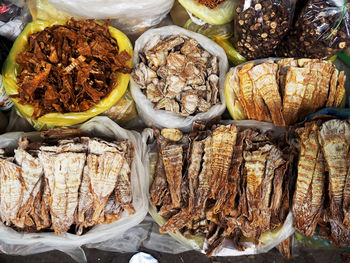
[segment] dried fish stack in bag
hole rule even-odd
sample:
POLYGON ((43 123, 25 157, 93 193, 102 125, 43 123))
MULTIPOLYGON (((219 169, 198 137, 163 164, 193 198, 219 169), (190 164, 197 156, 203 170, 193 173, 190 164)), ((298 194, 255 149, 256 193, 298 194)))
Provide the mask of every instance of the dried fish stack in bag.
MULTIPOLYGON (((96 117, 76 129, 63 128, 40 133, 9 133, 0 136, 0 219, 3 224, 0 231, 0 241, 5 244, 15 242, 16 246, 7 246, 2 252, 10 254, 17 253, 19 249, 26 251, 31 247, 40 246, 40 251, 48 251, 54 248, 75 255, 82 245, 88 245, 94 248, 94 244, 113 239, 119 242, 124 232, 142 221, 147 213, 147 201, 146 192, 149 178, 140 175, 146 169, 144 156, 146 149, 140 134, 136 132, 124 130, 107 117, 96 117), (87 137, 91 134, 108 139, 104 140, 96 137, 87 137)), ((37 253, 36 249, 29 249, 30 253, 37 253)))
POLYGON ((277 126, 290 126, 301 120, 320 109, 326 107, 340 107, 344 103, 345 97, 345 83, 346 77, 343 70, 339 72, 331 62, 315 59, 301 59, 287 58, 281 59, 277 58, 273 59, 265 59, 252 61, 231 69, 227 75, 225 86, 225 93, 226 103, 231 115, 235 119, 254 119, 268 122, 272 122, 277 126))
POLYGON ((296 18, 295 24, 291 29, 289 34, 281 43, 276 52, 277 56, 294 57, 320 58, 322 59, 331 57, 340 51, 349 47, 350 41, 350 12, 349 14, 350 4, 344 0, 307 0, 305 3, 300 13, 296 18))
POLYGON ((235 9, 235 47, 240 54, 248 60, 251 60, 268 57, 272 55, 282 40, 287 34, 291 26, 294 10, 294 0, 240 0, 235 9))
POLYGON ((300 146, 300 155, 298 165, 298 174, 292 207, 294 218, 294 226, 297 231, 306 236, 314 236, 318 227, 318 235, 327 240, 336 247, 350 247, 350 215, 349 211, 350 167, 349 161, 350 153, 350 126, 349 121, 336 119, 332 119, 322 123, 322 120, 314 121, 305 124, 305 126, 297 129, 296 131, 299 136, 300 146))
POLYGON ((177 128, 189 131, 194 120, 208 120, 222 114, 225 108, 223 89, 224 79, 228 64, 226 55, 222 48, 211 40, 203 36, 175 26, 170 26, 146 31, 135 43, 135 55, 133 59, 133 71, 131 81, 131 91, 139 114, 143 121, 149 126, 155 125, 159 127, 177 128))
POLYGON ((259 127, 260 123, 256 121, 238 122, 226 125, 213 123, 195 122, 191 133, 182 133, 177 129, 154 129, 154 134, 156 138, 157 158, 154 170, 154 175, 150 190, 150 212, 160 226, 159 233, 168 233, 172 235, 178 240, 190 245, 194 248, 199 248, 210 256, 253 254, 259 252, 267 251, 286 239, 293 233, 291 215, 289 214, 291 169, 294 156, 286 139, 285 131, 278 133, 271 130, 274 125, 261 126, 262 131, 248 127, 259 127))

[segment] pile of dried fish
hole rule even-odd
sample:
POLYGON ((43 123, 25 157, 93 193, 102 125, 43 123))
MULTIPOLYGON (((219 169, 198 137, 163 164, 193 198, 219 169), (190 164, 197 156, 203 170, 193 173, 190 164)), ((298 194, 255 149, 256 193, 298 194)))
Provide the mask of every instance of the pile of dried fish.
POLYGON ((318 235, 327 239, 337 246, 350 246, 350 125, 348 121, 334 119, 325 122, 321 125, 320 121, 315 121, 305 124, 305 127, 297 129, 300 139, 300 154, 298 166, 298 176, 293 200, 294 228, 306 236, 312 236, 315 232, 317 225, 319 225, 318 235))
POLYGON ((77 21, 73 19, 64 25, 55 25, 33 34, 28 37, 28 48, 18 56, 17 62, 21 68, 17 77, 18 83, 18 93, 11 98, 19 98, 19 103, 24 105, 28 104, 34 106, 33 118, 37 118, 51 112, 65 113, 70 112, 83 112, 88 110, 109 94, 117 86, 117 72, 130 73, 131 69, 125 64, 132 57, 125 50, 119 51, 117 40, 112 37, 108 28, 108 22, 101 26, 92 20, 83 20, 77 21))
POLYGON ((3 223, 26 232, 53 229, 56 234, 62 234, 70 230, 80 235, 87 228, 105 222, 109 223, 118 220, 124 209, 129 215, 135 212, 132 202, 132 191, 130 179, 134 148, 132 143, 128 141, 114 142, 107 142, 96 138, 80 137, 69 139, 62 139, 55 142, 45 143, 31 142, 27 139, 20 140, 18 149, 16 149, 13 157, 6 156, 4 151, 0 151, 0 218, 3 223), (75 223, 75 230, 71 228, 75 223))
POLYGON ((217 7, 220 4, 226 0, 197 0, 195 1, 202 5, 206 5, 205 6, 212 9, 217 7))
POLYGON ((250 237, 258 244, 261 235, 282 225, 289 211, 289 169, 293 156, 290 152, 290 148, 285 139, 284 134, 277 138, 268 133, 264 133, 251 129, 241 131, 234 125, 215 125, 209 130, 210 125, 197 122, 193 127, 192 133, 184 135, 177 129, 154 130, 157 139, 158 155, 154 180, 150 190, 151 201, 160 215, 168 220, 160 229, 160 233, 174 232, 179 231, 189 237, 196 235, 205 236, 208 244, 207 254, 211 255, 215 249, 219 247, 225 238, 230 238, 238 250, 245 250, 244 245, 240 242, 242 237, 250 237))
POLYGON ((149 101, 155 104, 154 108, 157 110, 163 109, 186 116, 208 111, 212 106, 219 102, 218 94, 219 92, 219 78, 218 57, 212 55, 203 49, 197 41, 186 36, 182 35, 174 35, 162 40, 158 36, 150 40, 139 54, 141 62, 134 68, 132 75, 133 79, 143 91, 149 101))
POLYGON ((226 88, 232 89, 239 102, 243 107, 247 118, 263 121, 272 122, 277 126, 288 126, 293 124, 321 108, 334 106, 339 107, 342 103, 345 97, 345 76, 343 71, 339 72, 332 63, 326 61, 315 59, 298 59, 288 58, 279 60, 275 62, 266 62, 256 65, 252 62, 246 64, 231 75, 226 88))

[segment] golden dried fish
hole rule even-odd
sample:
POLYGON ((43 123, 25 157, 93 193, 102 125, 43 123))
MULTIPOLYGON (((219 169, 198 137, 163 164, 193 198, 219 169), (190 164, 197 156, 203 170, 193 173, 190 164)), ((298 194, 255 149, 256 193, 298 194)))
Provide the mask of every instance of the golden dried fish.
POLYGON ((350 125, 346 122, 334 119, 326 122, 322 125, 319 134, 319 140, 322 146, 329 173, 329 185, 330 207, 331 214, 333 219, 341 222, 343 221, 342 214, 343 191, 348 170, 348 166, 346 159, 349 151, 350 139, 350 125))
POLYGON ((18 211, 21 205, 23 197, 23 193, 24 183, 21 174, 22 170, 19 166, 9 161, 5 160, 0 160, 0 191, 1 195, 0 204, 0 217, 3 223, 9 226, 12 222, 17 216, 18 211))
POLYGON ((171 128, 165 128, 161 130, 161 135, 165 138, 171 141, 177 142, 181 140, 183 138, 183 134, 179 129, 171 128))
POLYGON ((337 88, 338 75, 339 71, 336 69, 335 69, 332 75, 330 82, 330 86, 329 90, 328 99, 326 105, 326 107, 332 107, 335 99, 337 88))
MULTIPOLYGON (((256 116, 254 103, 253 94, 253 84, 248 72, 250 70, 254 67, 254 63, 252 62, 243 66, 238 72, 239 81, 240 89, 240 93, 236 93, 241 99, 242 106, 243 106, 249 119, 254 119, 258 118, 256 116)), ((238 92, 238 89, 237 91, 234 92, 238 92)))
POLYGON ((298 66, 298 61, 293 58, 286 58, 277 61, 278 66, 278 70, 277 74, 279 86, 279 90, 282 98, 284 97, 285 84, 286 80, 286 75, 290 66, 298 66))
POLYGON ((274 63, 270 63, 266 62, 258 65, 254 67, 248 71, 250 77, 253 83, 254 87, 258 89, 267 106, 269 109, 273 123, 277 126, 284 126, 285 122, 281 110, 281 99, 277 82, 276 76, 278 68, 278 65, 274 63))
POLYGON ((182 145, 169 145, 161 148, 161 153, 163 158, 163 162, 165 170, 171 196, 173 207, 181 207, 181 186, 182 176, 183 154, 183 149, 182 145))
POLYGON ((234 125, 230 125, 226 126, 222 125, 214 130, 212 138, 212 163, 211 167, 212 171, 211 186, 211 198, 216 198, 218 201, 213 209, 215 214, 221 207, 224 201, 222 196, 225 195, 225 185, 227 181, 229 171, 234 147, 236 143, 236 139, 238 131, 237 127, 234 125))
POLYGON ((78 191, 81 181, 81 177, 86 159, 86 155, 83 153, 74 153, 68 152, 66 153, 52 154, 42 151, 38 156, 43 167, 45 176, 47 180, 51 196, 50 201, 50 209, 52 221, 52 226, 56 234, 60 234, 68 231, 70 227, 74 222, 75 213, 78 203, 78 191))
POLYGON ((342 70, 339 74, 337 88, 334 100, 333 106, 338 107, 340 107, 344 100, 346 92, 345 87, 345 83, 346 77, 343 71, 342 70))
POLYGON ((24 228, 25 222, 26 224, 35 225, 31 218, 29 217, 29 213, 32 208, 35 196, 37 195, 40 189, 41 185, 40 179, 43 174, 43 170, 40 163, 39 159, 35 158, 25 151, 21 149, 17 149, 19 150, 15 150, 15 155, 14 157, 16 162, 22 169, 21 176, 24 182, 23 197, 19 209, 17 216, 13 221, 13 224, 20 228, 24 228))
POLYGON ((312 236, 315 230, 320 214, 323 202, 324 190, 324 183, 325 179, 323 154, 318 141, 318 124, 315 122, 305 124, 305 128, 303 128, 298 131, 300 135, 301 145, 298 167, 298 176, 296 184, 296 189, 294 194, 293 203, 294 227, 306 236, 312 236))
POLYGON ((159 228, 159 232, 162 233, 167 233, 171 232, 174 233, 179 230, 187 224, 191 217, 190 212, 186 209, 182 209, 181 211, 172 217, 161 227, 159 228))
POLYGON ((51 226, 50 205, 50 193, 48 184, 46 182, 44 177, 41 177, 40 182, 40 189, 34 199, 33 206, 32 210, 30 211, 30 215, 34 221, 36 228, 38 231, 42 229, 48 228, 51 226))
POLYGON ((305 92, 307 84, 308 76, 310 69, 305 68, 290 67, 288 71, 286 76, 285 95, 283 99, 283 108, 282 112, 285 120, 286 125, 290 125, 296 122, 298 118, 298 111, 302 102, 305 92))

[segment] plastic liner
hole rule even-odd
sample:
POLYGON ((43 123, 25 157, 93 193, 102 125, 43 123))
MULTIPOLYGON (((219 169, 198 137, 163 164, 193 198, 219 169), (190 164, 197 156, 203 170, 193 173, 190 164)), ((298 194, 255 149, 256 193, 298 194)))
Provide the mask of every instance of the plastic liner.
MULTIPOLYGON (((141 135, 134 131, 129 131, 122 128, 106 117, 98 116, 78 127, 79 129, 97 137, 116 139, 127 139, 133 142, 135 149, 135 158, 132 165, 131 182, 133 190, 133 204, 136 210, 135 214, 129 216, 124 212, 119 220, 109 224, 104 223, 96 226, 81 236, 68 233, 61 235, 56 235, 52 232, 40 233, 21 233, 0 223, 0 251, 3 253, 17 255, 27 255, 39 253, 57 249, 68 254, 75 260, 81 262, 87 261, 85 255, 81 247, 83 245, 94 248, 114 247, 114 251, 122 252, 129 251, 135 251, 139 248, 136 245, 145 237, 134 235, 135 242, 130 242, 130 233, 126 232, 131 228, 136 226, 146 217, 148 201, 147 196, 149 179, 144 173, 148 163, 146 156, 147 150, 145 141, 141 135)), ((18 139, 23 136, 27 136, 30 138, 36 138, 40 136, 38 132, 25 133, 23 132, 13 132, 4 134, 0 136, 0 148, 5 148, 12 149, 16 147, 18 139)))
MULTIPOLYGON (((58 126, 69 126, 81 123, 105 111, 119 101, 126 91, 127 89, 130 78, 130 74, 125 74, 117 72, 117 85, 108 96, 103 99, 87 111, 83 112, 69 113, 50 113, 41 117, 36 120, 32 119, 34 107, 30 105, 22 105, 18 103, 18 99, 13 99, 15 105, 21 116, 25 118, 38 130, 47 129, 58 126)), ((19 69, 16 60, 19 53, 25 50, 29 35, 42 30, 46 27, 59 24, 64 24, 66 21, 52 21, 48 22, 44 21, 36 21, 27 25, 15 42, 6 61, 5 61, 2 72, 3 74, 3 81, 6 93, 9 95, 17 94, 18 89, 16 76, 19 69)), ((120 52, 125 50, 132 56, 132 46, 127 36, 118 30, 112 27, 108 27, 113 38, 117 39, 120 52)), ((131 66, 131 59, 126 65, 131 66)))
POLYGON ((67 19, 72 16, 79 18, 106 19, 112 19, 111 24, 124 32, 124 33, 129 34, 139 31, 144 31, 145 28, 153 26, 160 23, 170 11, 170 10, 175 0, 148 0, 146 1, 132 0, 75 0, 30 0, 31 6, 31 12, 33 15, 34 19, 47 20, 67 19))
POLYGON ((189 12, 194 16, 210 24, 217 25, 228 23, 232 21, 234 17, 234 11, 236 4, 236 0, 226 0, 218 5, 217 7, 212 9, 207 7, 204 5, 200 4, 195 0, 178 0, 181 5, 189 12))
MULTIPOLYGON (((232 241, 226 239, 221 246, 216 250, 212 256, 238 256, 258 254, 267 252, 289 237, 294 233, 292 212, 290 211, 283 225, 275 230, 263 234, 260 239, 261 243, 265 244, 258 247, 251 242, 244 242, 244 244, 247 248, 243 251, 240 251, 234 248, 232 241)), ((206 245, 205 241, 203 237, 195 237, 191 239, 184 237, 180 232, 165 234, 153 233, 155 231, 151 231, 153 236, 144 244, 148 248, 163 252, 176 254, 191 250, 196 250, 205 253, 204 249, 206 245), (175 238, 177 242, 173 242, 175 238)), ((277 136, 286 131, 283 127, 276 127, 270 123, 252 120, 234 121, 230 121, 223 121, 222 124, 234 124, 243 129, 250 128, 258 129, 262 132, 273 131, 277 136)), ((149 167, 150 185, 152 184, 154 176, 156 162, 157 160, 157 152, 155 142, 152 142, 149 146, 149 167)), ((154 206, 149 197, 149 212, 158 225, 161 226, 167 221, 158 214, 155 206, 154 206)), ((153 130, 149 129, 144 130, 150 133, 150 139, 153 139, 153 130)))
POLYGON ((163 110, 154 110, 154 106, 152 102, 149 101, 131 77, 130 83, 131 93, 136 104, 137 110, 139 115, 146 124, 148 126, 156 125, 157 127, 178 128, 185 131, 190 131, 194 120, 209 120, 222 114, 226 108, 224 96, 224 85, 225 77, 228 67, 228 63, 226 55, 223 49, 217 44, 215 42, 200 34, 192 32, 177 26, 167 26, 149 30, 140 36, 140 38, 136 41, 135 45, 133 61, 133 66, 136 66, 139 62, 139 58, 138 54, 142 51, 145 45, 149 40, 157 35, 159 35, 164 38, 171 35, 184 35, 197 40, 202 47, 210 53, 219 57, 219 85, 220 103, 213 106, 206 112, 197 114, 193 116, 186 117, 170 112, 163 110))

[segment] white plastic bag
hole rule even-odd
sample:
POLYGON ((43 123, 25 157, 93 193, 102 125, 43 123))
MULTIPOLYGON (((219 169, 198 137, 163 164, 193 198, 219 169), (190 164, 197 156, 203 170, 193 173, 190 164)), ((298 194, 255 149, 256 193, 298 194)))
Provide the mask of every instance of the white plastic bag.
POLYGON ((139 63, 139 58, 138 54, 142 51, 145 45, 149 40, 159 34, 163 38, 173 35, 184 35, 197 40, 200 45, 211 54, 219 57, 219 88, 220 102, 210 108, 210 110, 206 112, 197 114, 193 116, 185 117, 178 114, 162 110, 154 110, 154 104, 148 100, 139 87, 131 77, 130 86, 132 95, 137 107, 138 113, 148 127, 154 124, 159 128, 165 127, 170 128, 177 128, 186 131, 190 131, 194 120, 209 120, 222 114, 226 107, 224 95, 224 89, 225 75, 228 69, 228 63, 226 55, 223 49, 213 41, 203 35, 175 26, 168 26, 159 28, 148 30, 138 38, 135 44, 133 62, 133 67, 139 63))
MULTIPOLYGON (((240 251, 235 248, 231 240, 225 239, 222 245, 214 252, 212 256, 238 256, 258 254, 267 252, 278 245, 289 237, 294 233, 293 222, 293 216, 290 210, 282 226, 273 231, 264 233, 259 239, 263 245, 257 246, 250 242, 243 242, 245 249, 244 251, 240 251)), ((148 240, 143 244, 146 248, 168 253, 181 253, 193 249, 205 253, 206 242, 200 239, 188 239, 179 232, 166 234, 161 234, 157 231, 153 230, 148 240)), ((272 123, 255 121, 256 120, 246 120, 236 121, 228 120, 220 122, 223 124, 234 124, 242 129, 253 128, 258 129, 262 132, 265 133, 269 131, 273 131, 275 136, 279 136, 287 130, 282 127, 275 127, 272 123)), ((149 145, 148 155, 149 165, 150 184, 152 184, 154 176, 157 154, 155 142, 149 145)), ((157 213, 157 209, 152 203, 149 196, 149 212, 155 221, 161 226, 167 221, 157 213)), ((149 129, 145 129, 149 132, 153 134, 153 130, 149 129)))
MULTIPOLYGON (((133 193, 133 204, 135 208, 135 214, 129 216, 124 212, 118 221, 108 224, 104 223, 94 227, 85 234, 79 236, 68 233, 61 235, 56 235, 52 232, 42 233, 24 233, 18 232, 0 222, 0 251, 3 253, 17 255, 25 255, 34 254, 56 249, 68 254, 77 261, 82 262, 87 261, 81 246, 85 245, 91 248, 115 247, 115 251, 124 252, 136 251, 139 248, 134 245, 141 242, 146 237, 138 236, 135 238, 141 240, 138 242, 130 242, 130 238, 125 231, 139 224, 146 217, 148 202, 147 196, 149 181, 149 177, 144 172, 147 166, 146 149, 146 144, 142 137, 138 132, 125 130, 108 118, 101 116, 97 116, 77 128, 97 137, 116 139, 128 139, 134 144, 135 148, 134 160, 132 164, 131 182, 133 193), (108 242, 104 246, 102 242, 108 242), (118 244, 124 244, 124 246, 118 246, 118 244)), ((17 147, 17 142, 20 137, 25 136, 31 138, 40 136, 38 132, 26 133, 22 132, 5 133, 0 136, 0 148, 13 148, 17 147)))
POLYGON ((59 0, 47 0, 53 7, 70 15, 79 18, 108 19, 112 19, 111 24, 122 31, 127 34, 145 28, 153 26, 161 22, 170 11, 175 0, 149 0, 145 1, 135 0, 59 0))

